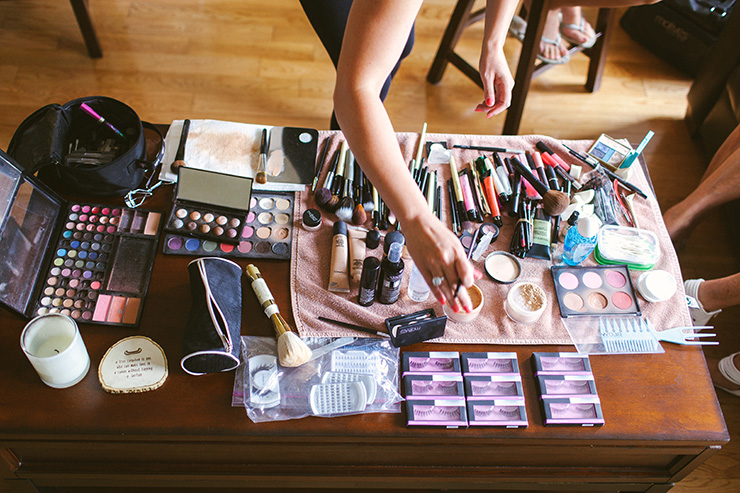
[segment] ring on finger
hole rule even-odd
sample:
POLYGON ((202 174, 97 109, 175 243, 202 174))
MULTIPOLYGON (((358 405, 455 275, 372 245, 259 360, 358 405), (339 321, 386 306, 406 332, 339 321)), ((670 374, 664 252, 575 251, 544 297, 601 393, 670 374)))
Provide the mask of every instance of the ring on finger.
POLYGON ((441 286, 445 279, 443 276, 435 276, 434 278, 433 276, 432 282, 433 286, 437 287, 441 286))

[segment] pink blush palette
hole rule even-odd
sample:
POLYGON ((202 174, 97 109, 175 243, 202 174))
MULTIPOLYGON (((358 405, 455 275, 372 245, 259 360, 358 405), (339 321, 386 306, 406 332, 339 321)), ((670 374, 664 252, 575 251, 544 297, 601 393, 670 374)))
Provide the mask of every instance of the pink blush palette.
POLYGON ((609 266, 584 266, 580 267, 560 266, 553 266, 551 269, 561 316, 565 318, 573 316, 630 315, 642 315, 627 265, 611 265, 609 266))

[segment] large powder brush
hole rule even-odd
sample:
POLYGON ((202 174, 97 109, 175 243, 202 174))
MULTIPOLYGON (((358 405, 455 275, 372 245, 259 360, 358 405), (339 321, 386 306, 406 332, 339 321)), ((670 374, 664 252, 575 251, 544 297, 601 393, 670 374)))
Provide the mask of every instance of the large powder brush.
POLYGON ((567 208, 570 203, 570 198, 566 193, 556 190, 551 190, 534 175, 530 169, 519 161, 516 157, 512 157, 510 161, 515 170, 519 172, 522 177, 527 180, 542 197, 542 204, 544 212, 551 216, 560 215, 567 208))
POLYGON ((278 359, 282 367, 298 367, 310 360, 313 352, 298 335, 293 331, 280 314, 276 303, 265 281, 256 266, 249 264, 246 269, 247 274, 254 292, 265 313, 271 321, 277 336, 278 359))

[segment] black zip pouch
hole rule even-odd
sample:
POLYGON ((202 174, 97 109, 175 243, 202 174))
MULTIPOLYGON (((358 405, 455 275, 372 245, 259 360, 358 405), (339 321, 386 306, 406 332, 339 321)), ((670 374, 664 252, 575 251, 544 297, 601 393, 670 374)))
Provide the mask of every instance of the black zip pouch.
POLYGON ((24 169, 26 174, 37 174, 38 178, 58 193, 100 196, 122 196, 139 186, 148 170, 152 172, 156 164, 147 160, 147 148, 144 128, 150 128, 162 135, 153 125, 141 121, 135 111, 120 101, 102 96, 93 96, 76 99, 64 104, 49 104, 35 111, 23 121, 14 134, 9 145, 8 152, 24 169))

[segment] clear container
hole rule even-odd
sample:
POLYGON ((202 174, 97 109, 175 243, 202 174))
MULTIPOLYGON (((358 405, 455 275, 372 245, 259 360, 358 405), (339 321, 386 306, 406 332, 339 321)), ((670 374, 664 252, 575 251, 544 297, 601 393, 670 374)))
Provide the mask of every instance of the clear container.
POLYGON ((422 302, 427 299, 431 291, 423 276, 416 266, 414 265, 411 270, 411 271, 407 294, 410 299, 416 302, 422 302))
POLYGON ((596 246, 599 229, 601 225, 599 220, 593 216, 588 216, 579 218, 576 224, 568 229, 564 242, 562 258, 563 262, 568 265, 575 266, 581 263, 589 256, 596 246))
POLYGON ((657 236, 650 231, 633 227, 608 225, 603 227, 598 235, 595 257, 598 263, 608 265, 627 264, 631 269, 646 270, 651 269, 660 258, 660 250, 657 236))

